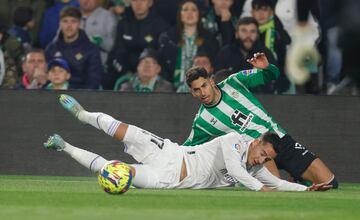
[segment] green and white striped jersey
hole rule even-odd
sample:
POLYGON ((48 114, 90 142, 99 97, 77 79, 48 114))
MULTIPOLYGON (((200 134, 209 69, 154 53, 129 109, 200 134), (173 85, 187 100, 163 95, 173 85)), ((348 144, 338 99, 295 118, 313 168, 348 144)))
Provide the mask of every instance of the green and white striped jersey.
POLYGON ((209 107, 202 104, 195 118, 190 135, 183 145, 188 146, 192 146, 206 142, 217 136, 221 136, 227 133, 236 132, 243 134, 247 141, 257 138, 262 134, 268 131, 276 132, 282 138, 286 133, 272 118, 253 94, 247 89, 249 88, 264 84, 277 78, 280 73, 278 68, 274 65, 270 64, 267 69, 254 69, 241 71, 230 76, 225 80, 217 84, 221 92, 221 99, 216 105, 209 107))

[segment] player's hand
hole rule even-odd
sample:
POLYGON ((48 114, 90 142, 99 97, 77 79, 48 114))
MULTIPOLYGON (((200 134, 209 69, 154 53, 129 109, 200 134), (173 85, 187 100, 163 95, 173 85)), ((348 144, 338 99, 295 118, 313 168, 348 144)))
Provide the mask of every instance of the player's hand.
POLYGON ((332 185, 330 185, 326 183, 321 183, 319 184, 314 184, 307 188, 307 191, 326 191, 332 188, 332 185))
POLYGON ((263 53, 261 53, 257 52, 259 53, 255 53, 252 58, 248 59, 247 58, 247 62, 249 62, 251 64, 256 68, 262 69, 266 69, 269 65, 268 59, 267 58, 265 54, 263 53))
POLYGON ((298 85, 303 85, 309 80, 310 76, 311 69, 316 69, 318 64, 320 60, 320 56, 317 50, 311 35, 313 31, 308 27, 302 27, 298 26, 294 32, 294 35, 292 39, 292 43, 288 50, 286 58, 286 73, 290 81, 298 85))

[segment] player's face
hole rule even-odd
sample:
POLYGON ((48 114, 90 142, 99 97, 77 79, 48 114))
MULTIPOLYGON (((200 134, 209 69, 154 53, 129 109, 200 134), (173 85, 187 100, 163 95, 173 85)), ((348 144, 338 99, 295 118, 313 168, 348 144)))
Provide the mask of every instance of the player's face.
POLYGON ((210 59, 206 56, 197 56, 196 58, 195 56, 193 63, 193 67, 201 67, 205 68, 207 72, 211 74, 212 72, 213 74, 213 68, 211 64, 210 59))
POLYGON ((258 140, 255 140, 251 143, 248 155, 248 164, 252 166, 262 164, 276 157, 276 153, 270 143, 263 143, 258 140))
POLYGON ((208 78, 206 79, 202 77, 199 77, 199 78, 193 81, 190 86, 193 97, 198 98, 202 104, 209 105, 213 105, 217 103, 218 97, 220 94, 212 78, 208 78))
POLYGON ((22 66, 24 73, 26 73, 28 76, 31 81, 37 69, 41 72, 46 72, 47 69, 45 56, 44 55, 43 53, 33 52, 34 53, 29 53, 26 57, 26 59, 22 66))
POLYGON ((272 11, 271 7, 257 7, 259 8, 252 9, 252 14, 255 19, 256 19, 259 24, 260 25, 265 24, 273 15, 273 9, 272 11))
POLYGON ((245 50, 251 50, 254 44, 258 37, 258 33, 257 26, 254 24, 242 24, 244 25, 240 25, 238 30, 237 33, 237 38, 241 41, 243 45, 245 50))
POLYGON ((196 5, 192 2, 188 2, 184 4, 183 3, 180 14, 181 18, 181 22, 185 25, 196 25, 199 20, 199 11, 196 5))
POLYGON ((60 27, 62 32, 65 39, 73 39, 77 37, 79 33, 80 25, 80 21, 76 18, 68 16, 69 17, 65 17, 60 20, 60 27))

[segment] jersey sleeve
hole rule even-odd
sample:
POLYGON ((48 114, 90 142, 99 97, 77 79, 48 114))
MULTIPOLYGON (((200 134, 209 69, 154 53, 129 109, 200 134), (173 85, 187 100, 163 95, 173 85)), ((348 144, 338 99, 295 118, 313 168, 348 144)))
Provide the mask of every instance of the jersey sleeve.
POLYGON ((281 179, 271 174, 265 166, 261 166, 261 168, 255 172, 253 173, 254 177, 260 181, 266 186, 272 189, 279 191, 306 191, 307 187, 296 183, 292 183, 281 179))
POLYGON ((234 178, 246 187, 252 190, 258 191, 265 185, 252 176, 242 164, 240 155, 235 148, 235 146, 239 141, 239 136, 235 133, 229 133, 229 134, 219 137, 222 151, 226 168, 228 172, 228 174, 234 178))
POLYGON ((264 69, 254 69, 244 70, 234 74, 233 77, 234 80, 237 80, 246 87, 249 88, 255 87, 261 85, 263 85, 269 82, 278 78, 280 74, 280 70, 274 65, 273 64, 269 64, 268 68, 264 69))

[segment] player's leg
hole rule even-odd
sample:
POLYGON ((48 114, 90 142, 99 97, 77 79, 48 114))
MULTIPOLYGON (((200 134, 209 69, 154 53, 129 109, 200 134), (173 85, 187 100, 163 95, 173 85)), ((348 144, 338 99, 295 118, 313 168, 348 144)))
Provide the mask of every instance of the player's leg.
POLYGON ((102 130, 107 134, 113 137, 117 127, 122 123, 111 116, 100 112, 89 112, 84 109, 74 98, 68 95, 63 94, 59 96, 59 103, 75 117, 85 124, 89 124, 96 128, 100 130, 102 130))
MULTIPOLYGON (((81 149, 74 146, 64 141, 61 136, 55 134, 50 136, 44 146, 46 149, 50 149, 62 152, 64 152, 69 155, 83 166, 89 169, 94 173, 98 173, 101 169, 108 161, 102 157, 92 152, 81 149)), ((132 164, 128 166, 130 166, 133 178, 133 186, 141 188, 158 188, 159 186, 158 176, 154 169, 148 166, 140 164, 132 164)))
POLYGON ((303 180, 310 181, 315 184, 322 183, 331 183, 335 189, 338 185, 334 176, 334 175, 326 165, 314 154, 310 151, 304 146, 297 142, 291 137, 292 136, 287 135, 281 138, 280 146, 282 150, 275 159, 277 166, 285 170, 296 180, 303 180))
POLYGON ((85 167, 96 173, 97 172, 109 161, 96 154, 76 147, 64 141, 60 135, 54 134, 55 135, 50 136, 47 141, 44 145, 45 148, 60 151, 62 151, 69 155, 78 162, 85 167))
POLYGON ((306 180, 309 180, 314 183, 328 183, 328 184, 333 186, 333 188, 338 188, 338 183, 335 177, 335 176, 320 158, 316 158, 302 174, 301 177, 306 180))

